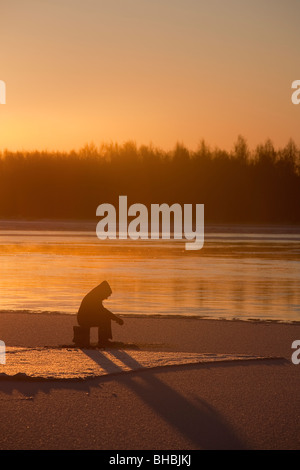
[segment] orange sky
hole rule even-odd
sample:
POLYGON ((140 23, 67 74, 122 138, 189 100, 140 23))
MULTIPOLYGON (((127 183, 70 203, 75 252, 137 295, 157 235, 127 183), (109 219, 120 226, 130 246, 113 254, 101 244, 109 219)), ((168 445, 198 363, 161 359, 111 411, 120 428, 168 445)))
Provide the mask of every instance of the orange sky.
POLYGON ((300 78, 298 58, 300 3, 296 0, 160 0, 0 0, 1 27, 0 32, 1 65, 0 78, 6 82, 7 91, 6 104, 0 106, 0 149, 76 149, 89 142, 118 141, 135 140, 138 144, 149 143, 167 149, 173 147, 176 141, 184 142, 189 148, 195 148, 203 137, 210 145, 229 149, 240 133, 247 138, 251 147, 270 137, 279 146, 284 145, 291 136, 300 146, 300 107, 291 103, 291 82, 300 78))

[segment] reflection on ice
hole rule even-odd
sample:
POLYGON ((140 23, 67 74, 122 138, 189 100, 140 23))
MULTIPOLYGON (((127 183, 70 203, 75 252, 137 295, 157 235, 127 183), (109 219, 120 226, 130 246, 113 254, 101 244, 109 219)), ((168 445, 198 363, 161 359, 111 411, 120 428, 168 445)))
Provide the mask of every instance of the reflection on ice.
POLYGON ((77 225, 77 231, 72 231, 65 223, 64 230, 37 230, 29 226, 29 230, 13 230, 6 226, 0 232, 1 299, 0 310, 14 310, 55 311, 76 314, 82 297, 103 279, 108 280, 113 289, 113 296, 108 302, 110 310, 118 314, 168 315, 194 315, 213 318, 270 319, 289 321, 300 320, 300 234, 298 229, 289 227, 276 228, 266 227, 253 228, 237 227, 206 227, 205 244, 201 251, 187 252, 184 248, 184 241, 131 241, 99 241, 94 231, 86 231, 77 225))

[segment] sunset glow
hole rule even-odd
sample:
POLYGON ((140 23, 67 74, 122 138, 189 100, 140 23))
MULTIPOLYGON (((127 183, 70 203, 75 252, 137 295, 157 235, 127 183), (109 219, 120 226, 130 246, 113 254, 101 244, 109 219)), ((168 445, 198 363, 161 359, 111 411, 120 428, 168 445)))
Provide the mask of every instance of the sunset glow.
POLYGON ((238 134, 246 135, 251 148, 269 137, 279 146, 285 145, 290 137, 300 144, 299 131, 300 107, 291 103, 291 83, 300 77, 297 60, 299 2, 292 0, 285 2, 268 0, 247 2, 236 0, 223 1, 167 0, 163 1, 117 0, 112 2, 90 0, 34 1, 13 0, 1 5, 1 80, 5 81, 7 88, 7 103, 0 108, 0 150, 40 149, 57 150, 77 149, 88 142, 101 142, 134 140, 139 144, 152 144, 167 149, 173 147, 177 140, 194 149, 203 137, 210 145, 230 149, 238 134))

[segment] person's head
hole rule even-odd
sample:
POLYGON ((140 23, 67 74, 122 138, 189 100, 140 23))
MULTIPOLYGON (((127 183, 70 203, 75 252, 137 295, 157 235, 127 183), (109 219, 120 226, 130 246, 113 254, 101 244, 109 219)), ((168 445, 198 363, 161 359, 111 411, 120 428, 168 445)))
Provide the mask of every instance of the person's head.
POLYGON ((103 299, 107 299, 112 293, 112 292, 111 288, 107 281, 103 281, 100 285, 102 297, 103 299))

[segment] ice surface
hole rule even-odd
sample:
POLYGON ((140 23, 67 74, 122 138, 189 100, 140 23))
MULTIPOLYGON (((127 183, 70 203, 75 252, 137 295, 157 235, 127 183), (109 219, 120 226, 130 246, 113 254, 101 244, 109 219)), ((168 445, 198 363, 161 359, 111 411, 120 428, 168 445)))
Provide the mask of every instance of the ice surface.
POLYGON ((32 348, 6 347, 6 365, 0 365, 0 379, 16 379, 23 380, 30 379, 53 380, 79 380, 145 369, 178 365, 208 363, 224 361, 240 361, 265 359, 257 356, 218 354, 207 354, 176 352, 160 352, 156 351, 107 349, 108 350, 69 348, 65 347, 59 348, 32 348))

